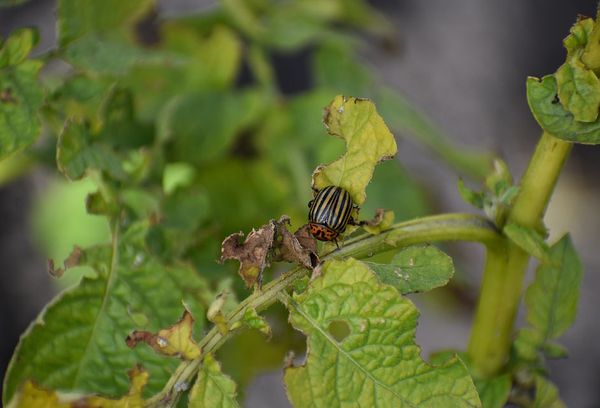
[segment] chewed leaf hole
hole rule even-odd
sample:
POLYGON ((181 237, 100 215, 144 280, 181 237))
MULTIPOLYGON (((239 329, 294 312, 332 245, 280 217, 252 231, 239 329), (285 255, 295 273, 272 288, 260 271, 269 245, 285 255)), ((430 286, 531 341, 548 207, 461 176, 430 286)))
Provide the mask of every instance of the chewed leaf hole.
POLYGON ((328 332, 334 337, 337 342, 341 342, 347 337, 348 337, 351 332, 350 327, 347 322, 340 320, 335 320, 330 322, 328 328, 328 332))

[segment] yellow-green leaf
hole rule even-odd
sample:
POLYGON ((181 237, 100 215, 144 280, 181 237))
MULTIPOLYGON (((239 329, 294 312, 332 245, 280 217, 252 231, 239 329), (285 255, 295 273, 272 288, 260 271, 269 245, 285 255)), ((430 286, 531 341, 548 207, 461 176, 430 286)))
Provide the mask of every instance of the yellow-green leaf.
POLYGON ((190 393, 188 407, 193 408, 213 407, 230 408, 234 408, 239 406, 236 400, 237 391, 236 390, 236 384, 227 376, 222 373, 220 365, 211 354, 207 354, 204 359, 196 381, 190 393))
POLYGON ((159 353, 170 356, 176 356, 188 360, 196 359, 201 355, 201 351, 199 347, 192 337, 194 320, 192 314, 186 308, 180 320, 173 325, 165 329, 162 329, 155 334, 145 331, 135 331, 127 337, 127 346, 134 347, 140 342, 145 342, 159 353))
POLYGON ((324 119, 324 123, 331 135, 345 139, 347 151, 341 158, 327 165, 318 167, 313 175, 313 188, 321 189, 329 185, 333 185, 341 187, 348 191, 356 204, 361 205, 366 199, 365 190, 372 176, 375 166, 379 162, 390 158, 396 154, 397 150, 395 139, 376 110, 375 105, 369 100, 338 95, 326 109, 324 119))
POLYGON ((373 272, 362 262, 350 258, 343 261, 334 260, 324 263, 321 277, 313 281, 305 293, 286 298, 292 325, 308 335, 307 360, 302 366, 287 368, 285 374, 288 396, 295 406, 333 407, 350 406, 381 407, 481 407, 475 387, 464 364, 455 357, 438 366, 431 366, 420 358, 420 349, 414 342, 418 311, 408 299, 404 298, 392 287, 380 283, 373 272), (339 330, 340 326, 346 326, 346 330, 339 330))
POLYGON ((558 94, 560 102, 566 110, 572 113, 576 121, 585 122, 593 122, 597 119, 600 106, 600 81, 594 72, 586 67, 577 57, 573 57, 563 64, 557 71, 555 75, 558 86, 558 94))

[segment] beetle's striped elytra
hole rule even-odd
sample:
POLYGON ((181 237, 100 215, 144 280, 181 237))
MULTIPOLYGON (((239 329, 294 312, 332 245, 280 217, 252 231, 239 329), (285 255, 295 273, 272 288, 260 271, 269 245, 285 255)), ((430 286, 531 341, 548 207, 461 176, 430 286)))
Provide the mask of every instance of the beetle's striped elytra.
POLYGON ((350 194, 345 190, 340 187, 334 186, 328 186, 317 192, 315 197, 309 204, 309 212, 308 217, 310 233, 317 239, 323 241, 335 241, 338 236, 345 231, 346 226, 351 219, 351 215, 354 205, 350 194))

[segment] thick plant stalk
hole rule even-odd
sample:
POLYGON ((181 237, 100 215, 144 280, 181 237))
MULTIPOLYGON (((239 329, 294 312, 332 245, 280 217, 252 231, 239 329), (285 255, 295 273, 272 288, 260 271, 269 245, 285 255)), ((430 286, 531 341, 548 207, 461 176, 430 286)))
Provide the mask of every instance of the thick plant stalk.
MULTIPOLYGON (((468 355, 473 365, 474 374, 484 377, 492 376, 500 370, 508 359, 512 337, 514 320, 520 301, 524 276, 528 265, 529 255, 506 238, 503 244, 492 248, 488 247, 488 251, 480 295, 468 348, 468 355)), ((513 206, 508 215, 508 223, 515 223, 529 228, 542 229, 542 219, 560 173, 572 146, 570 142, 563 141, 544 132, 520 184, 520 189, 513 206)))

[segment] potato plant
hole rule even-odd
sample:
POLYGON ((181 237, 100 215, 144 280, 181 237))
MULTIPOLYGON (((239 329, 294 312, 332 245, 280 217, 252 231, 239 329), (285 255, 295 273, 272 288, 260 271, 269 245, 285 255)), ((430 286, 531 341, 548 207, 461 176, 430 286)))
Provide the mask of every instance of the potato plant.
POLYGON ((165 19, 156 15, 153 0, 57 1, 57 47, 32 57, 38 34, 28 27, 14 31, 0 47, 0 160, 20 173, 35 165, 59 173, 70 181, 90 179, 97 189, 84 201, 88 212, 108 221, 111 242, 87 247, 76 246, 64 263, 49 261, 49 273, 59 278, 75 266, 87 266, 88 273, 50 302, 22 336, 4 378, 3 405, 11 407, 236 407, 250 378, 258 371, 283 365, 286 392, 293 406, 454 407, 562 407, 559 392, 547 377, 546 359, 566 357, 566 350, 556 341, 575 320, 582 267, 568 234, 550 243, 542 218, 572 144, 600 142, 600 47, 600 25, 592 18, 579 18, 565 39, 566 62, 552 75, 527 79, 527 101, 543 132, 524 174, 516 184, 503 161, 455 146, 399 94, 382 86, 354 56, 365 36, 384 41, 393 27, 364 1, 308 0, 290 2, 225 0, 217 7, 199 15, 165 19), (448 285, 454 273, 453 259, 433 244, 447 241, 470 241, 483 245, 486 254, 483 277, 469 342, 463 350, 443 350, 424 360, 414 339, 419 311, 405 295, 448 285), (482 191, 471 190, 458 178, 460 195, 483 214, 429 214, 422 193, 394 158, 398 148, 390 128, 425 144, 452 169, 482 183, 482 191), (317 242, 306 228, 307 204, 316 192, 330 186, 342 187, 353 199, 355 225, 349 225, 337 242, 317 242), (282 91, 274 59, 309 49, 311 82, 301 94, 282 91), (523 291, 524 276, 531 256, 539 263, 532 283, 523 291), (514 327, 515 315, 523 294, 527 310, 525 327, 514 327), (305 355, 282 354, 304 343, 305 355))

